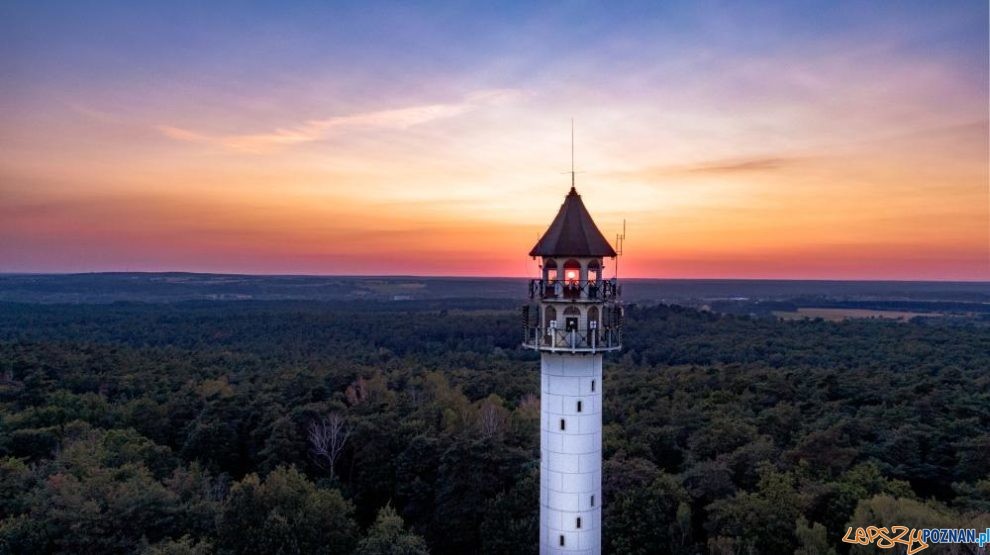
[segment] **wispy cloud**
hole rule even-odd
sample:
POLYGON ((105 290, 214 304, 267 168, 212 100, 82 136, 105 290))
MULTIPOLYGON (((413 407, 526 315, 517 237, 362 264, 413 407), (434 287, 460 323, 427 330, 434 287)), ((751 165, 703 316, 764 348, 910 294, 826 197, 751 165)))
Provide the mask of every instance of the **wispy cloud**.
POLYGON ((693 164, 646 167, 622 172, 616 172, 608 174, 623 179, 636 179, 650 181, 674 176, 705 175, 726 175, 775 172, 794 168, 809 160, 805 158, 783 156, 763 156, 743 158, 721 159, 698 162, 693 164))
POLYGON ((234 151, 253 153, 265 153, 296 145, 322 140, 334 131, 362 128, 403 129, 439 120, 455 117, 484 107, 507 103, 521 96, 522 92, 515 89, 481 90, 470 94, 459 102, 418 105, 403 108, 382 110, 310 120, 290 127, 279 128, 269 132, 249 134, 212 135, 170 125, 160 125, 156 127, 159 132, 174 140, 215 146, 234 151))
POLYGON ((726 160, 694 165, 690 167, 684 168, 680 171, 691 173, 723 174, 746 172, 769 171, 781 169, 787 166, 795 165, 796 159, 779 157, 767 157, 765 158, 754 158, 731 160, 726 160))

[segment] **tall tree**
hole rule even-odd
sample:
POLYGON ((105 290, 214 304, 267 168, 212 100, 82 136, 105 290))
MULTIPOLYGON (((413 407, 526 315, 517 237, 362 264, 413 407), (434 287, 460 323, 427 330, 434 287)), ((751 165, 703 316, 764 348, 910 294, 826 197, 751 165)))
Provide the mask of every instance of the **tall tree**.
POLYGON ((343 451, 350 436, 351 431, 350 426, 343 415, 335 412, 318 420, 311 422, 308 429, 307 434, 310 446, 310 452, 317 465, 327 469, 331 477, 333 477, 335 464, 343 451))

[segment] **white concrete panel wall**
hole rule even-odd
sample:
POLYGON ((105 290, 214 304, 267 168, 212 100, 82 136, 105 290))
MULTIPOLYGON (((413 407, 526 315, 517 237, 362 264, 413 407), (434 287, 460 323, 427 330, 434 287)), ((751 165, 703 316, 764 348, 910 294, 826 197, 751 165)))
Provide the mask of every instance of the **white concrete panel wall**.
POLYGON ((572 554, 597 555, 601 553, 601 502, 602 392, 602 355, 554 354, 543 352, 541 368, 541 525, 540 554, 572 554), (560 545, 560 537, 564 536, 564 546, 560 545))

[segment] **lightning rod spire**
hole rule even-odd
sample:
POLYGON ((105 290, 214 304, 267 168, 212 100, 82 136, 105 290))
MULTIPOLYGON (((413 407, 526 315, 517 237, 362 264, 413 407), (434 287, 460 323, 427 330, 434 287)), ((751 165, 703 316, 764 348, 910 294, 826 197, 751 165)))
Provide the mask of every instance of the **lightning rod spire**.
POLYGON ((571 192, 576 192, 575 183, 574 153, 574 120, 572 116, 571 121, 571 165, 572 187, 571 192))

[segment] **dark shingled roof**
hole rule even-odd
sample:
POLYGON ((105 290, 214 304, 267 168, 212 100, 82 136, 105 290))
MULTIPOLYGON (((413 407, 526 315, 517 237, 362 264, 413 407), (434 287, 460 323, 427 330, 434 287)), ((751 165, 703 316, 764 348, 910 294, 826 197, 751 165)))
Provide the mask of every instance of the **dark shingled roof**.
POLYGON ((583 203, 580 196, 572 186, 557 215, 547 230, 530 252, 530 256, 579 257, 616 257, 615 251, 597 227, 583 203))

